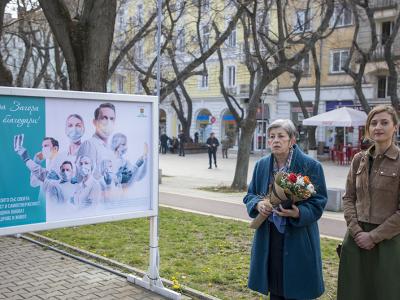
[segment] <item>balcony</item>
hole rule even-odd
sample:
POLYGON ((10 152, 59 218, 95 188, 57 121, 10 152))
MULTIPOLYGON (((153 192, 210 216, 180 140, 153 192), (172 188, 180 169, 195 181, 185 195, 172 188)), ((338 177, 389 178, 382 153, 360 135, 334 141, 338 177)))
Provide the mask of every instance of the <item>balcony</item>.
POLYGON ((384 60, 384 54, 385 48, 384 50, 384 45, 377 45, 376 49, 373 52, 370 59, 372 61, 379 61, 384 60))
POLYGON ((397 8, 397 0, 376 0, 370 2, 370 7, 374 10, 381 10, 388 9, 397 8))

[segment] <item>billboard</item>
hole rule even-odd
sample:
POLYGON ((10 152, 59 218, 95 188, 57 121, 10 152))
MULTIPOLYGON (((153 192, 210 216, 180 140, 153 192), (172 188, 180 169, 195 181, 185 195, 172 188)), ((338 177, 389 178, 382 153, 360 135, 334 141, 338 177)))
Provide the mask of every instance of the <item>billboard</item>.
POLYGON ((157 168, 155 161, 157 155, 157 119, 156 97, 146 96, 38 90, 34 89, 0 88, 0 95, 0 194, 0 235, 61 227, 95 223, 113 220, 157 215, 157 168))

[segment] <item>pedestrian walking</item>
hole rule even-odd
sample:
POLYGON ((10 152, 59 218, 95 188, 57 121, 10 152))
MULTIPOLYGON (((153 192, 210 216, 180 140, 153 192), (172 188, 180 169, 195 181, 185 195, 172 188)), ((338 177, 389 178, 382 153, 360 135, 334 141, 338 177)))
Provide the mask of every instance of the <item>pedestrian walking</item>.
POLYGON ((400 192, 400 150, 394 143, 398 125, 397 113, 390 105, 378 105, 369 112, 365 127, 365 136, 373 141, 373 145, 367 150, 356 154, 352 162, 347 179, 345 193, 343 197, 344 215, 348 229, 344 239, 340 255, 337 300, 349 299, 353 300, 376 299, 394 300, 400 298, 400 286, 398 282, 400 278, 400 208, 399 204, 400 192))
POLYGON ((194 143, 197 144, 199 143, 199 133, 196 131, 194 135, 194 143))
POLYGON ((212 133, 211 131, 210 136, 207 140, 206 143, 208 147, 209 165, 209 169, 212 169, 212 157, 214 161, 215 168, 217 168, 217 162, 216 157, 217 149, 219 145, 219 141, 218 140, 213 132, 212 133))
POLYGON ((184 147, 186 142, 186 137, 183 131, 182 130, 178 136, 179 144, 179 156, 185 156, 185 151, 184 147))
POLYGON ((166 154, 167 152, 168 146, 168 142, 169 138, 165 132, 163 133, 162 133, 160 137, 161 151, 162 154, 166 154))
POLYGON ((251 254, 250 271, 248 283, 249 288, 266 295, 270 294, 270 300, 301 299, 315 299, 324 293, 319 231, 317 222, 323 212, 327 199, 327 191, 322 167, 319 162, 304 154, 296 144, 296 128, 291 120, 275 120, 267 130, 269 148, 270 146, 272 154, 260 159, 255 166, 252 180, 248 188, 248 192, 243 201, 246 205, 249 216, 255 219, 259 214, 267 218, 256 230, 254 237, 251 254), (316 188, 316 193, 309 198, 291 205, 289 209, 284 209, 281 205, 273 211, 270 203, 263 196, 271 191, 277 172, 290 172, 308 177, 316 188))
POLYGON ((230 147, 230 141, 228 136, 226 134, 223 140, 222 138, 221 145, 222 145, 221 149, 222 147, 222 158, 228 158, 228 150, 230 147))

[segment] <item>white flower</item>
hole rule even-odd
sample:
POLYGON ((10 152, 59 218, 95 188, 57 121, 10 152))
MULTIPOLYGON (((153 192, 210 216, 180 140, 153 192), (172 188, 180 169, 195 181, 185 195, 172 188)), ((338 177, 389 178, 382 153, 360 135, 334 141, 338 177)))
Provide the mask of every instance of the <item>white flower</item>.
POLYGON ((315 189, 313 185, 312 184, 308 184, 310 185, 307 185, 307 189, 312 195, 315 191, 315 189))
POLYGON ((301 186, 305 186, 304 179, 302 176, 298 176, 297 179, 296 184, 301 186))

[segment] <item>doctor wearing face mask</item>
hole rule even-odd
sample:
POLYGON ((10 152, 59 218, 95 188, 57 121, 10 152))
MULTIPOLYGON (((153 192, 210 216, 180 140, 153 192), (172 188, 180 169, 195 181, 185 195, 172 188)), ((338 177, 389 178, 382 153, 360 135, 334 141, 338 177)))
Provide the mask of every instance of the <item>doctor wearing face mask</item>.
POLYGON ((92 207, 98 204, 101 198, 101 187, 99 183, 93 176, 93 164, 91 158, 87 156, 80 156, 77 160, 77 171, 79 175, 82 179, 78 185, 77 189, 74 194, 73 199, 73 204, 80 208, 92 207))
POLYGON ((67 155, 70 156, 76 156, 77 153, 81 145, 81 139, 85 132, 85 128, 83 119, 80 115, 76 114, 72 114, 67 117, 66 122, 65 132, 68 137, 70 141, 70 143, 68 147, 68 151, 67 155))
POLYGON ((43 185, 43 189, 46 194, 47 220, 58 219, 66 217, 66 207, 72 207, 73 197, 78 185, 71 182, 74 173, 73 166, 72 162, 68 161, 64 161, 60 167, 60 175, 61 179, 57 180, 50 179, 46 178, 43 185))
POLYGON ((92 137, 81 144, 77 153, 77 157, 84 156, 89 157, 93 163, 93 167, 94 171, 93 176, 97 179, 101 179, 101 162, 106 159, 112 159, 113 154, 108 145, 108 141, 114 129, 115 121, 116 117, 115 106, 110 103, 104 103, 95 109, 94 116, 93 124, 95 127, 95 132, 92 137))
POLYGON ((24 162, 29 170, 31 171, 30 181, 31 187, 36 187, 41 186, 46 178, 56 180, 60 179, 59 168, 62 162, 62 158, 59 154, 59 144, 57 140, 51 137, 45 137, 42 142, 42 150, 34 155, 34 159, 31 159, 27 151, 23 146, 24 136, 23 134, 18 135, 14 136, 14 149, 24 162), (45 160, 45 167, 42 167, 41 163, 45 160))
POLYGON ((114 153, 114 172, 117 177, 117 183, 124 188, 128 187, 134 182, 139 181, 144 178, 146 174, 147 164, 147 159, 148 147, 145 142, 144 147, 143 155, 137 159, 137 160, 133 166, 126 157, 127 149, 127 138, 124 134, 120 133, 116 133, 112 138, 111 143, 111 149, 114 153))

